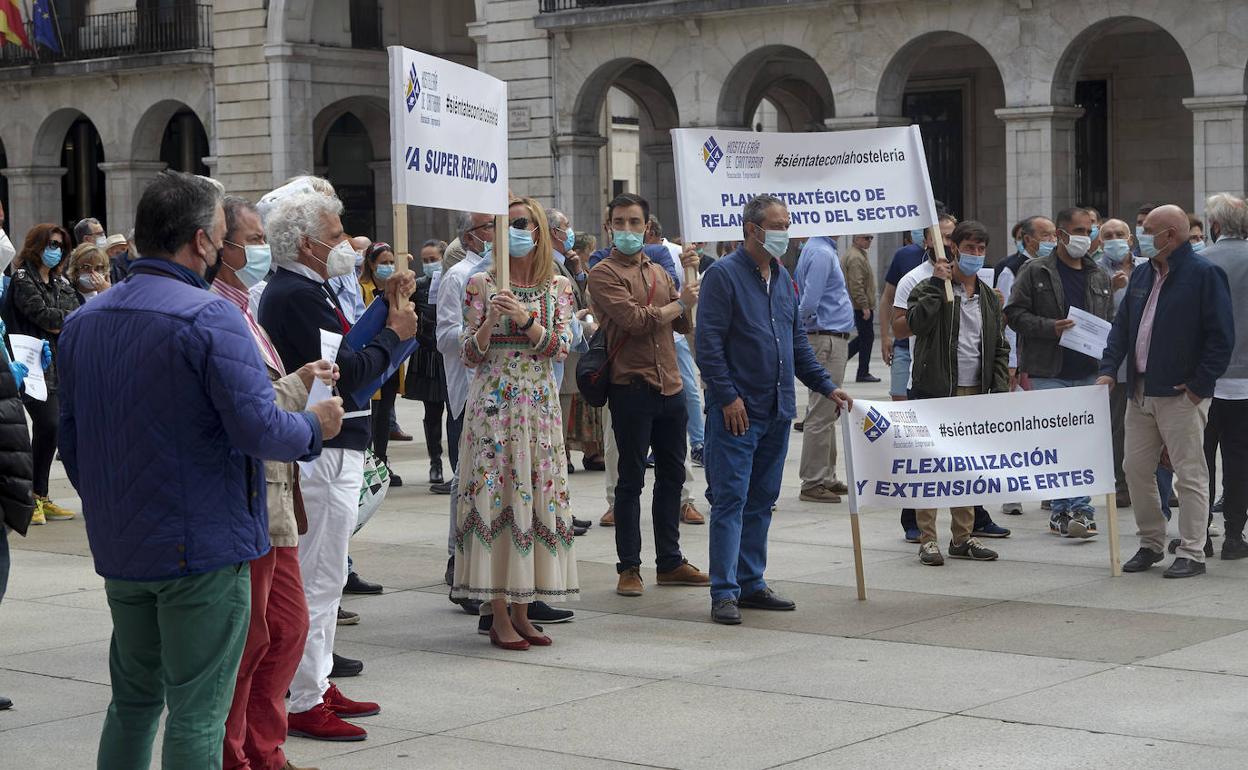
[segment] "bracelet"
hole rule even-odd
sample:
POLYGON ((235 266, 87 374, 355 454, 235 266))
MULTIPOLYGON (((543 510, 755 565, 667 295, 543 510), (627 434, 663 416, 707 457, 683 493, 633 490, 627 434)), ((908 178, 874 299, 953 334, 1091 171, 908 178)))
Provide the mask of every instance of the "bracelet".
POLYGON ((685 303, 681 299, 677 299, 676 302, 680 308, 683 315, 688 309, 685 303))
POLYGON ((523 325, 519 327, 519 331, 526 332, 533 326, 536 320, 536 316, 530 316, 527 322, 523 325))

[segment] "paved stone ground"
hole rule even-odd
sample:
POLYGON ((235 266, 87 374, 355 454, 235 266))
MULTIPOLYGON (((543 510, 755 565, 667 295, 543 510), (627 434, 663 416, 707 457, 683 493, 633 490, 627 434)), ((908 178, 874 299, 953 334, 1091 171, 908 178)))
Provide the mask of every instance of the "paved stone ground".
MULTIPOLYGON (((365 660, 364 675, 340 682, 348 695, 381 702, 382 714, 361 721, 371 732, 365 743, 331 744, 292 738, 287 751, 295 762, 329 768, 522 767, 823 768, 827 767, 1090 768, 1243 767, 1248 760, 1248 562, 1211 561, 1207 577, 1163 581, 1159 571, 1110 579, 1105 537, 1076 542, 1053 538, 1037 505, 1020 517, 997 517, 1014 529, 995 564, 951 561, 941 569, 921 567, 891 514, 862 517, 869 601, 856 602, 846 506, 798 502, 800 435, 794 432, 784 490, 772 530, 769 581, 800 604, 797 613, 746 613, 745 625, 733 628, 710 624, 705 590, 654 587, 651 567, 645 597, 628 600, 614 595, 614 536, 596 526, 577 543, 583 597, 574 624, 550 627, 555 646, 521 653, 499 651, 475 633, 475 621, 447 602, 444 574, 447 499, 427 493, 423 443, 391 445, 406 486, 391 492, 381 513, 355 538, 351 549, 360 573, 387 586, 381 597, 347 597, 345 605, 363 615, 361 625, 339 629, 339 652, 365 660)), ((81 519, 35 528, 28 539, 15 537, 10 593, 0 610, 0 688, 17 706, 0 714, 0 766, 25 769, 90 767, 108 695, 107 649, 111 627, 101 580, 93 572, 81 519)), ((601 472, 572 476, 576 512, 595 521, 604 509, 601 472)), ((707 566, 706 527, 682 527, 686 554, 698 566, 707 566)), ((419 406, 401 401, 401 424, 419 434, 419 406)), ((1121 519, 1123 554, 1134 553, 1130 510, 1121 519)), ((77 507, 62 473, 53 484, 56 499, 77 507)), ((858 396, 882 397, 883 387, 855 388, 858 396)))

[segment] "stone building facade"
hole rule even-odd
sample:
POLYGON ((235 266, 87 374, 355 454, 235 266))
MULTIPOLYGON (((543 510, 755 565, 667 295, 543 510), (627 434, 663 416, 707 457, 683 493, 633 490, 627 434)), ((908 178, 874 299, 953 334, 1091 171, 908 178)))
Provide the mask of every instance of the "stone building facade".
MULTIPOLYGON (((937 194, 959 215, 984 220, 1000 245, 1011 221, 1078 202, 1130 217, 1143 202, 1173 201, 1194 209, 1209 191, 1244 191, 1248 166, 1248 4, 1240 0, 1103 0, 650 0, 200 0, 56 0, 71 54, 28 62, 8 46, 0 51, 0 191, 15 233, 38 221, 68 221, 84 211, 104 211, 109 231, 124 230, 144 183, 164 167, 208 171, 236 192, 254 197, 297 172, 325 173, 341 188, 353 228, 387 238, 391 232, 385 45, 402 44, 479 67, 509 83, 510 172, 513 189, 567 209, 578 229, 595 231, 610 194, 628 186, 649 197, 671 232, 678 232, 669 129, 680 126, 753 127, 762 122, 786 131, 820 131, 920 123, 937 194)), ((413 239, 446 234, 446 215, 413 209, 409 217, 413 239)))

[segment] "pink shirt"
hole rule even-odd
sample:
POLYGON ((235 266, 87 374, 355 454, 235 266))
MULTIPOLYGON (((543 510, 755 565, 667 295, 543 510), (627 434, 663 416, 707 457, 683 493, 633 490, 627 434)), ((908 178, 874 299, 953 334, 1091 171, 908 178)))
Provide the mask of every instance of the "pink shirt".
POLYGON ((241 291, 219 280, 214 280, 210 288, 212 292, 231 302, 239 308, 242 313, 267 365, 281 376, 286 374, 281 361, 265 331, 257 323, 249 308, 249 292, 241 291))
POLYGON ((1155 272, 1155 280, 1145 305, 1138 330, 1135 350, 1136 368, 1137 373, 1146 373, 1147 361, 1160 289, 1169 274, 1169 269, 1163 274, 1158 271, 1156 267, 1150 265, 1155 272))

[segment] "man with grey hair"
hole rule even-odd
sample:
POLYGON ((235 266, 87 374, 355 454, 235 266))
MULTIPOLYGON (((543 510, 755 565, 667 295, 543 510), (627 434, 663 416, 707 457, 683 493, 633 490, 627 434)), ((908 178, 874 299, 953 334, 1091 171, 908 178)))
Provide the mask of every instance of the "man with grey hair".
MULTIPOLYGON (((410 275, 387 293, 389 313, 385 327, 357 350, 343 343, 336 357, 346 413, 341 434, 326 446, 319 460, 305 467, 301 487, 308 529, 300 541, 299 561, 309 612, 309 629, 302 659, 290 686, 289 729, 292 734, 326 740, 363 740, 367 732, 340 719, 379 713, 376 703, 350 701, 329 680, 338 606, 347 577, 347 544, 357 518, 359 494, 363 480, 364 452, 370 441, 370 415, 368 398, 358 401, 351 395, 384 377, 401 342, 417 334, 417 316, 409 297, 414 283, 410 275)), ((259 304, 259 321, 269 335, 286 370, 294 371, 305 361, 319 359, 321 329, 345 335, 351 326, 328 279, 354 272, 355 252, 342 229, 340 200, 317 191, 299 191, 280 199, 269 213, 266 224, 274 261, 279 265, 259 304)))
POLYGON ((1227 369, 1215 385, 1204 439, 1206 460, 1210 476, 1210 501, 1216 498, 1215 448, 1220 445, 1223 473, 1223 514, 1225 522, 1224 539, 1220 555, 1223 560, 1248 558, 1248 544, 1243 537, 1248 507, 1248 474, 1243 473, 1248 466, 1248 239, 1248 207, 1244 199, 1228 193, 1219 193, 1207 198, 1205 219, 1213 242, 1201 255, 1225 272, 1229 283, 1235 329, 1235 343, 1227 369))
POLYGON ((822 398, 826 398, 835 413, 853 404, 820 364, 803 329, 796 286, 780 260, 788 248, 790 218, 786 206, 775 196, 761 195, 746 204, 743 215, 745 239, 737 250, 719 260, 703 274, 697 321, 697 361, 706 382, 707 401, 706 450, 707 497, 711 504, 710 531, 711 616, 715 622, 732 625, 741 623, 740 607, 764 610, 795 610, 795 603, 776 594, 765 582, 768 529, 782 482, 791 420, 796 416, 794 376, 822 398))
POLYGON ((103 251, 106 246, 106 233, 99 220, 93 217, 87 217, 78 221, 73 228, 73 232, 76 244, 93 243, 103 251))

